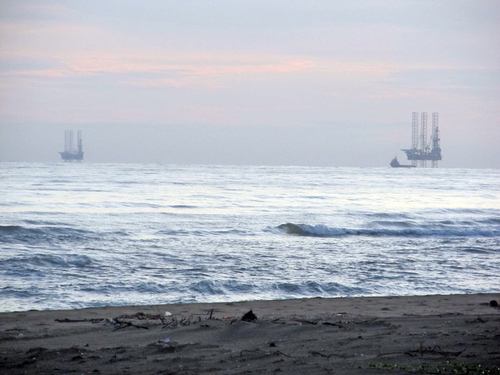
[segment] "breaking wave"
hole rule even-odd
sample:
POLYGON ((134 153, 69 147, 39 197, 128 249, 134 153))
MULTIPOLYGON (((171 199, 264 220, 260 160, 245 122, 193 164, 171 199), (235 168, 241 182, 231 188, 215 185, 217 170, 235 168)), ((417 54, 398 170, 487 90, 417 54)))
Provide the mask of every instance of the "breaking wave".
POLYGON ((325 225, 315 225, 287 223, 278 226, 277 229, 288 234, 300 236, 319 237, 365 236, 383 236, 402 237, 406 236, 411 237, 446 237, 450 236, 471 237, 495 237, 500 236, 500 228, 455 227, 444 228, 434 227, 430 225, 425 227, 398 228, 356 229, 329 227, 325 225))

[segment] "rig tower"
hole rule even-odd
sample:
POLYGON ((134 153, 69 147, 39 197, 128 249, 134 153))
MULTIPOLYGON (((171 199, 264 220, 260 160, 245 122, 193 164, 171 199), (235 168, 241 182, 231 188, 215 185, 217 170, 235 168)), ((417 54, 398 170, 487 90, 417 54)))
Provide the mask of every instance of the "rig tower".
POLYGON ((66 162, 74 162, 72 161, 81 162, 83 159, 83 149, 81 132, 80 129, 77 133, 77 148, 74 147, 73 136, 73 130, 65 130, 65 148, 64 152, 59 152, 62 158, 66 162))
POLYGON ((439 117, 437 112, 432 113, 432 133, 429 141, 427 141, 427 113, 423 112, 421 114, 421 132, 419 137, 418 132, 418 112, 412 112, 412 149, 401 149, 407 154, 407 159, 411 161, 412 166, 416 166, 418 161, 420 161, 420 167, 426 168, 428 160, 432 161, 432 168, 437 168, 439 160, 442 160, 438 122, 439 117), (417 147, 420 143, 420 149, 417 147))
MULTIPOLYGON (((433 135, 431 139, 432 147, 433 149, 438 148, 440 151, 440 140, 438 127, 438 123, 439 117, 437 112, 432 113, 432 133, 433 135)), ((438 166, 438 160, 432 160, 431 163, 432 168, 437 168, 438 166)))
MULTIPOLYGON (((418 140, 419 142, 418 133, 418 113, 413 111, 412 116, 412 149, 414 149, 414 150, 418 149, 418 140)), ((411 165, 415 167, 417 166, 417 160, 411 160, 411 165)))
MULTIPOLYGON (((422 149, 425 153, 428 149, 427 144, 427 113, 423 112, 421 114, 421 151, 422 149)), ((421 159, 420 162, 420 167, 422 168, 426 168, 427 166, 427 159, 421 159)))

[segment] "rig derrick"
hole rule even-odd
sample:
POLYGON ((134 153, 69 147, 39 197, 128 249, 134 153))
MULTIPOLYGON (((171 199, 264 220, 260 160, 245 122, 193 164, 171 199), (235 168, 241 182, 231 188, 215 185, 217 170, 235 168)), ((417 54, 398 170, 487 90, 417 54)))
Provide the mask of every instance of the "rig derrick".
POLYGON ((65 130, 65 149, 63 152, 59 152, 62 158, 66 162, 81 162, 83 159, 83 154, 84 156, 82 141, 81 131, 77 131, 77 148, 74 147, 73 136, 73 130, 65 130))
POLYGON ((427 141, 427 113, 422 112, 421 117, 421 132, 419 137, 418 132, 418 112, 412 112, 412 149, 401 149, 407 154, 407 159, 411 161, 413 166, 417 166, 417 161, 420 161, 420 167, 427 167, 426 163, 428 160, 432 161, 432 168, 437 168, 439 160, 442 160, 440 141, 440 136, 438 122, 439 118, 437 112, 432 114, 432 133, 429 141, 427 141), (420 149, 418 147, 420 142, 420 149))

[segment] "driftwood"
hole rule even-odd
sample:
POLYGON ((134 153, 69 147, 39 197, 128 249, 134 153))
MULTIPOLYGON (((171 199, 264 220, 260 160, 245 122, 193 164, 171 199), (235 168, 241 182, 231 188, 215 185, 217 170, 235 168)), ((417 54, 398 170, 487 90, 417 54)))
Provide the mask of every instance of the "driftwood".
POLYGON ((291 320, 304 324, 313 325, 317 325, 319 321, 320 320, 309 320, 303 319, 295 318, 291 320))
POLYGON ((162 320, 163 318, 162 313, 152 314, 140 312, 136 313, 131 315, 127 315, 125 314, 118 317, 117 318, 124 319, 128 319, 147 320, 162 320))
POLYGON ((98 323, 104 321, 104 318, 96 319, 70 319, 66 318, 64 319, 55 319, 56 322, 66 323, 70 323, 85 322, 98 323))
MULTIPOLYGON (((215 308, 208 310, 205 318, 198 316, 196 320, 193 316, 179 318, 167 312, 166 315, 160 313, 159 308, 151 306, 156 313, 154 314, 139 312, 132 314, 126 314, 113 318, 103 319, 105 318, 91 319, 70 319, 66 318, 62 319, 55 319, 56 322, 65 323, 77 323, 84 322, 99 323, 104 321, 115 326, 114 331, 129 327, 134 327, 140 329, 150 329, 146 326, 133 324, 130 320, 159 320, 162 325, 162 329, 167 328, 171 328, 179 326, 188 326, 192 324, 200 323, 204 320, 221 320, 214 315, 215 308)), ((244 321, 253 322, 257 320, 257 316, 250 310, 240 319, 244 321)), ((222 320, 227 320, 230 325, 239 320, 237 318, 225 317, 222 320)))

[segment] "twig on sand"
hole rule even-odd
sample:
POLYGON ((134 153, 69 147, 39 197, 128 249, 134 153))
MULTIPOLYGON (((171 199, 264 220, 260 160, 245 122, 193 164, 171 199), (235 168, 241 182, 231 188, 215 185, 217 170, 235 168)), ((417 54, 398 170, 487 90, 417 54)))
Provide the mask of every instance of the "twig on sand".
POLYGON ((134 327, 140 329, 149 329, 149 327, 136 325, 130 322, 121 321, 117 319, 115 319, 116 323, 115 325, 119 325, 112 331, 116 331, 123 328, 130 327, 134 327))
POLYGON ((347 358, 348 356, 349 355, 341 354, 332 353, 328 354, 324 354, 320 352, 316 351, 309 351, 309 353, 315 356, 320 356, 328 359, 332 357, 347 358))
POLYGON ((316 351, 310 351, 310 355, 311 354, 315 356, 319 356, 327 358, 330 358, 331 355, 327 355, 316 351))
POLYGON ((278 350, 276 351, 274 351, 273 354, 276 355, 281 355, 291 358, 293 358, 293 356, 289 355, 278 350))
POLYGON ((343 325, 331 322, 328 322, 326 321, 322 323, 323 325, 334 326, 338 327, 343 328, 343 325))
POLYGON ((465 322, 470 324, 478 322, 479 323, 485 323, 487 322, 480 317, 478 317, 474 320, 465 320, 465 322))
MULTIPOLYGON (((454 352, 442 351, 440 346, 438 345, 431 347, 424 348, 422 344, 421 342, 419 349, 413 350, 409 350, 403 353, 413 357, 414 357, 418 355, 423 356, 425 355, 423 354, 429 354, 447 356, 454 356, 456 357, 463 353, 466 349, 456 352, 454 352)), ((391 354, 395 354, 397 353, 393 353, 391 354)))

